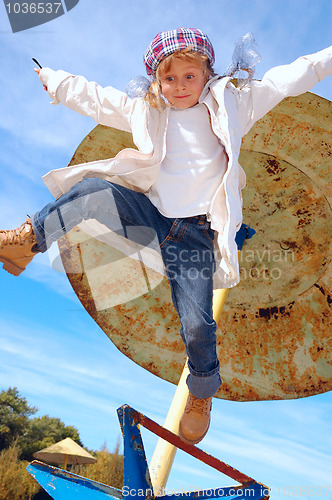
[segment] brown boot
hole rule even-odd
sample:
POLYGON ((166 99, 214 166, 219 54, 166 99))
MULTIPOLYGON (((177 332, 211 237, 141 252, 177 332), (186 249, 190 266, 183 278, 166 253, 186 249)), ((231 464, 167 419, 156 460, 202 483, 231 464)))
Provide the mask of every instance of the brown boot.
POLYGON ((189 392, 187 403, 179 425, 179 438, 187 444, 196 444, 202 440, 208 431, 210 423, 210 413, 212 405, 212 398, 200 399, 195 397, 189 392))
POLYGON ((0 230, 0 260, 3 264, 3 269, 16 276, 20 275, 38 251, 36 240, 30 219, 28 218, 19 228, 12 230, 0 230))

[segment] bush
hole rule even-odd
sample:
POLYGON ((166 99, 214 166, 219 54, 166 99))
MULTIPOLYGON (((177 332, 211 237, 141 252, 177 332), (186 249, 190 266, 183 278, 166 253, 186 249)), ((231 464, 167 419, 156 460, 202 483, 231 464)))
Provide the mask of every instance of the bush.
POLYGON ((119 441, 113 453, 109 452, 105 444, 101 449, 95 453, 97 460, 96 464, 75 466, 71 467, 71 472, 93 480, 119 489, 123 489, 123 457, 119 452, 119 441))
POLYGON ((31 500, 40 488, 38 484, 30 474, 25 470, 29 462, 19 461, 20 449, 15 441, 10 447, 1 451, 0 456, 0 500, 31 500))

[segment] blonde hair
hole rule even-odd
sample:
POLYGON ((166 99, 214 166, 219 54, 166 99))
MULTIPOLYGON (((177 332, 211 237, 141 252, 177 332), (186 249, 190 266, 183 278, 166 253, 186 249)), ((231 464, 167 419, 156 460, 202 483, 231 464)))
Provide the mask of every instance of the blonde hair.
POLYGON ((161 88, 160 79, 159 81, 160 76, 168 72, 172 64, 175 59, 191 62, 201 67, 207 82, 209 78, 216 75, 207 56, 195 51, 194 52, 190 46, 185 49, 176 51, 168 56, 159 63, 155 76, 155 79, 151 82, 148 93, 145 98, 151 107, 155 108, 161 111, 165 106, 169 106, 163 98, 161 88))

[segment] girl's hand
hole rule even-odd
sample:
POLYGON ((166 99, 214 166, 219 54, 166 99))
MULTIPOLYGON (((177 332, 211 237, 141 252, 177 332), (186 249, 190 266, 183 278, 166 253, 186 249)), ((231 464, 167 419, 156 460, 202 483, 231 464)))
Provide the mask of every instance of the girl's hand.
MULTIPOLYGON (((41 70, 40 68, 34 68, 34 70, 39 76, 39 74, 41 70)), ((48 91, 47 90, 47 88, 44 84, 43 86, 44 90, 48 91)))

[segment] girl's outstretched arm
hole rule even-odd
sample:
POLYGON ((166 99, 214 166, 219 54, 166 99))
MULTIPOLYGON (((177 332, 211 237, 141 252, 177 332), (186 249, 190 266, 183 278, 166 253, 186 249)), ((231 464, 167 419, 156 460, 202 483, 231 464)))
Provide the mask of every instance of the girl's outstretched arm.
POLYGON ((332 46, 331 46, 316 53, 300 57, 292 63, 272 68, 264 76, 261 81, 253 81, 248 85, 238 92, 239 107, 242 118, 242 122, 244 125, 243 134, 247 133, 255 122, 261 118, 283 99, 287 97, 296 96, 311 90, 317 83, 332 74, 332 46))
POLYGON ((103 88, 95 82, 89 82, 82 76, 76 76, 61 70, 55 71, 49 68, 36 69, 40 80, 46 89, 54 104, 61 103, 66 106, 83 115, 89 116, 95 120, 98 124, 114 127, 127 131, 131 131, 131 117, 136 105, 135 100, 131 99, 124 93, 110 86, 103 88))

